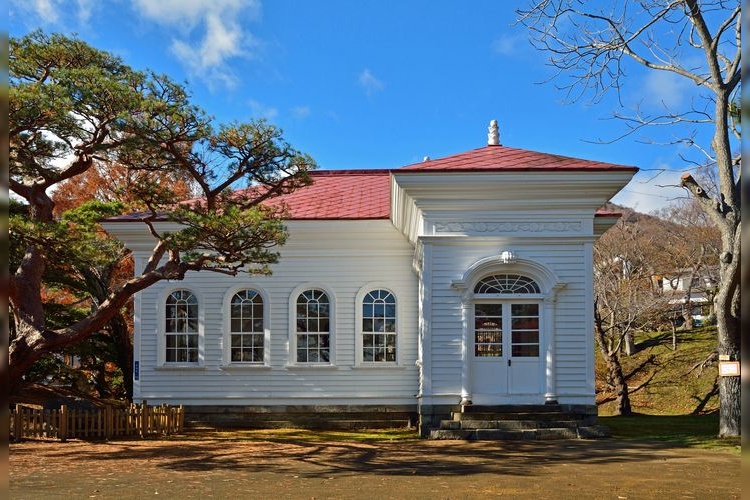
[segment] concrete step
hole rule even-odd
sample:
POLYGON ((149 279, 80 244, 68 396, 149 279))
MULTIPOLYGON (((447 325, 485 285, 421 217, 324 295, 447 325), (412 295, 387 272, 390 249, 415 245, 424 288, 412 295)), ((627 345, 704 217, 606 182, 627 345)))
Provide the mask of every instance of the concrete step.
POLYGON ((464 413, 532 413, 536 414, 545 413, 560 413, 564 412, 563 407, 558 404, 522 404, 520 405, 467 405, 462 407, 464 413))
POLYGON ((554 428, 519 430, 485 429, 437 429, 430 432, 430 439, 453 440, 541 440, 564 439, 573 439, 607 437, 606 431, 599 426, 585 426, 576 428, 554 428))
POLYGON ((550 413, 517 412, 513 413, 480 412, 466 413, 454 412, 452 416, 454 420, 541 420, 552 420, 570 418, 568 414, 560 412, 550 413))
POLYGON ((541 420, 518 420, 514 419, 510 420, 487 420, 469 419, 471 420, 447 421, 441 422, 441 428, 456 429, 492 429, 515 430, 526 430, 556 428, 575 428, 579 426, 580 422, 576 420, 551 420, 547 421, 541 420))
MULTIPOLYGON (((502 413, 486 412, 464 413, 454 412, 451 417, 455 421, 513 421, 517 420, 524 421, 552 422, 563 421, 574 421, 581 425, 588 425, 595 424, 597 416, 562 412, 533 413, 529 412, 502 413)), ((549 425, 544 426, 549 428, 549 425)))

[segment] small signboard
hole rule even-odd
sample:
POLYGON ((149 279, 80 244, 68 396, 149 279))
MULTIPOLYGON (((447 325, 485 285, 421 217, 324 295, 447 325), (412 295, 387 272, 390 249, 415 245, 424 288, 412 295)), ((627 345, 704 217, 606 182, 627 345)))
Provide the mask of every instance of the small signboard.
POLYGON ((740 376, 740 361, 719 361, 719 375, 724 377, 729 376, 740 376))
POLYGON ((134 361, 134 367, 133 374, 134 380, 138 381, 139 379, 139 361, 134 361))

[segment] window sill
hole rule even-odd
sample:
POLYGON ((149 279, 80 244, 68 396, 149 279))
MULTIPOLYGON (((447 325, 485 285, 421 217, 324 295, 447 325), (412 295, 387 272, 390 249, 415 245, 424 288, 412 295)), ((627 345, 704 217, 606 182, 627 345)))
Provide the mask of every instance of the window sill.
POLYGON ((237 363, 233 364, 222 365, 219 367, 221 370, 232 371, 242 371, 246 370, 250 371, 259 370, 270 370, 273 368, 271 366, 264 364, 249 364, 251 363, 244 364, 237 363))
POLYGON ((207 368, 203 365, 196 364, 192 365, 182 364, 176 364, 174 365, 164 365, 156 366, 153 370, 160 371, 173 371, 178 370, 176 371, 185 370, 204 370, 207 368))
POLYGON ((352 366, 352 369, 359 370, 405 370, 407 367, 401 364, 393 363, 375 363, 371 364, 367 363, 362 363, 352 366))
POLYGON ((286 365, 285 369, 294 371, 295 370, 339 370, 339 367, 335 365, 325 364, 321 364, 317 365, 313 364, 295 364, 291 365, 286 365))

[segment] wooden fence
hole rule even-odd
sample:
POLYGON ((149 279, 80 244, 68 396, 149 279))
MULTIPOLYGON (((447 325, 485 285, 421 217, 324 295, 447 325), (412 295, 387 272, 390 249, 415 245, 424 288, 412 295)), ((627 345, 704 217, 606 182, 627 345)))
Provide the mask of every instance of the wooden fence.
POLYGON ((46 410, 39 406, 18 404, 10 411, 10 438, 16 441, 26 438, 52 438, 64 441, 68 439, 107 439, 119 437, 145 437, 168 435, 182 432, 184 424, 184 406, 172 407, 167 405, 155 406, 148 406, 146 401, 141 404, 133 404, 126 408, 118 408, 106 407, 93 410, 77 410, 63 406, 58 410, 46 410))

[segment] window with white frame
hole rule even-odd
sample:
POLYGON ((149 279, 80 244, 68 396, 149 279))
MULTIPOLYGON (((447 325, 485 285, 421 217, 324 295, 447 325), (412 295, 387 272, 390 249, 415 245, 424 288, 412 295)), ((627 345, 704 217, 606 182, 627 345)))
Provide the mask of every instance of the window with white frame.
POLYGON ((196 296, 191 291, 182 289, 171 292, 166 300, 165 319, 165 362, 170 363, 198 363, 199 318, 199 304, 196 296))
POLYGON ((331 320, 330 316, 331 306, 328 295, 320 289, 309 289, 299 294, 296 303, 296 363, 330 363, 330 328, 331 320))
POLYGON ((260 294, 256 290, 246 289, 233 294, 230 304, 230 360, 234 363, 264 363, 264 323, 263 300, 260 294))
POLYGON ((475 357, 538 357, 540 350, 540 299, 535 297, 542 292, 538 283, 530 277, 517 274, 494 274, 484 278, 477 283, 474 289, 474 353, 475 357))
POLYGON ((395 363, 397 359, 396 338, 397 334, 396 321, 396 300, 393 294, 387 290, 377 289, 366 294, 362 301, 362 361, 374 363, 395 363))

